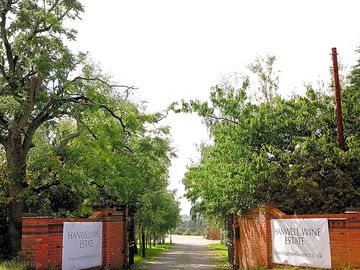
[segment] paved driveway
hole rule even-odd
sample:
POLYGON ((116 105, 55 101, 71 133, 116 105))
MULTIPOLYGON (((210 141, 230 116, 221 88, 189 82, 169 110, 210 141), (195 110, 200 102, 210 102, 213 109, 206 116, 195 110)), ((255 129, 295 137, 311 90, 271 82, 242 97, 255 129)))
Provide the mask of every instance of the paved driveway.
POLYGON ((215 261, 211 258, 215 254, 209 249, 208 244, 211 243, 215 243, 220 241, 205 240, 202 236, 188 236, 172 235, 172 242, 176 244, 172 249, 162 255, 156 260, 147 264, 143 269, 152 270, 171 270, 169 269, 178 270, 189 269, 208 270, 215 269, 215 261))

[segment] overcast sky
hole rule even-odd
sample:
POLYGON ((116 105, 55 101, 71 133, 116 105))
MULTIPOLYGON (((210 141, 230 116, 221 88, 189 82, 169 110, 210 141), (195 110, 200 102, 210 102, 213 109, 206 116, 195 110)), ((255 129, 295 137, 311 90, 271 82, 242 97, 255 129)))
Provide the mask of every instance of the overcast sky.
MULTIPOLYGON (((340 1, 320 0, 178 0, 82 0, 86 10, 81 20, 75 23, 79 32, 77 42, 72 45, 75 50, 89 51, 92 59, 100 64, 104 71, 112 75, 116 81, 139 88, 135 94, 139 100, 146 100, 150 112, 163 110, 173 101, 196 99, 204 100, 208 98, 210 88, 220 81, 221 77, 237 72, 246 73, 246 66, 252 62, 257 55, 273 54, 277 57, 277 67, 280 71, 280 93, 286 96, 292 93, 303 93, 304 83, 316 83, 320 80, 328 80, 328 71, 331 64, 331 47, 337 47, 340 59, 344 65, 352 66, 360 55, 356 55, 354 51, 360 46, 360 0, 344 0, 340 1)), ((200 157, 196 147, 203 141, 208 139, 206 128, 197 116, 185 115, 170 115, 164 124, 170 124, 172 131, 173 145, 177 150, 178 158, 173 160, 170 172, 170 188, 178 190, 178 195, 182 196, 184 189, 181 183, 187 165, 200 157)), ((190 204, 181 199, 182 214, 189 213, 190 204)))

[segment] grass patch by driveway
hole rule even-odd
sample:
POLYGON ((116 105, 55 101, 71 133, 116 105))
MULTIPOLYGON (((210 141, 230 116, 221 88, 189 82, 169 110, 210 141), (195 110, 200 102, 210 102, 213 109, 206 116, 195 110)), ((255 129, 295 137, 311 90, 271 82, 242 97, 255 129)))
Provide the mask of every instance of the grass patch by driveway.
POLYGON ((228 263, 228 259, 227 248, 225 244, 219 243, 212 243, 214 244, 209 244, 209 247, 213 250, 216 255, 214 258, 215 258, 216 262, 216 270, 230 270, 231 268, 230 264, 228 263))
POLYGON ((29 270, 33 268, 28 264, 21 262, 17 260, 8 260, 6 261, 0 261, 0 270, 29 270))
POLYGON ((137 266, 147 262, 153 260, 168 250, 172 248, 175 244, 173 243, 162 243, 164 244, 153 246, 146 250, 146 258, 144 258, 143 259, 142 254, 140 249, 137 250, 139 251, 137 255, 136 255, 134 259, 135 265, 135 269, 137 269, 137 266))

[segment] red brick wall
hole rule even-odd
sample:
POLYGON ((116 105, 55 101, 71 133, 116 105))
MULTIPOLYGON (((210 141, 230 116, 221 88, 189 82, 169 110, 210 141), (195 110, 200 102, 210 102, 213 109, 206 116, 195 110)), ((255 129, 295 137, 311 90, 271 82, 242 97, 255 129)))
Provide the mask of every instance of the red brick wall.
POLYGON ((103 266, 106 266, 110 268, 120 268, 124 265, 126 257, 127 251, 126 230, 126 226, 122 226, 126 223, 126 216, 123 214, 116 215, 110 216, 103 218, 103 266))
POLYGON ((344 214, 308 215, 287 215, 276 208, 269 206, 263 206, 263 207, 255 209, 235 219, 234 226, 239 228, 240 233, 240 237, 235 239, 235 252, 237 267, 249 269, 249 268, 264 267, 270 268, 274 267, 272 260, 272 250, 271 229, 270 220, 275 218, 280 219, 327 218, 329 219, 330 249, 333 268, 348 267, 360 269, 360 213, 344 214))
POLYGON ((61 269, 62 255, 63 222, 86 222, 103 221, 103 267, 112 268, 121 268, 126 261, 127 248, 126 233, 126 212, 115 212, 107 210, 102 210, 93 214, 91 218, 85 219, 51 219, 44 217, 23 217, 22 222, 22 259, 33 264, 36 269, 49 269, 47 268, 61 269))
POLYGON ((220 240, 221 238, 221 232, 219 228, 207 228, 207 230, 206 239, 211 240, 220 240))

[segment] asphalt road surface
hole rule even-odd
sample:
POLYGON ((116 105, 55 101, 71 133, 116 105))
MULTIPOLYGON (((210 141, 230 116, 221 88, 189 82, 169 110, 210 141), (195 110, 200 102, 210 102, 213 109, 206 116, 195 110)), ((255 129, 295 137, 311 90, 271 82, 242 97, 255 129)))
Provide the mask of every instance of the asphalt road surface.
POLYGON ((208 246, 211 243, 216 243, 220 241, 207 240, 200 236, 192 236, 172 235, 172 242, 176 244, 174 247, 162 255, 154 261, 150 262, 141 269, 152 270, 183 270, 189 269, 208 270, 215 269, 215 261, 211 258, 215 255, 208 246))

